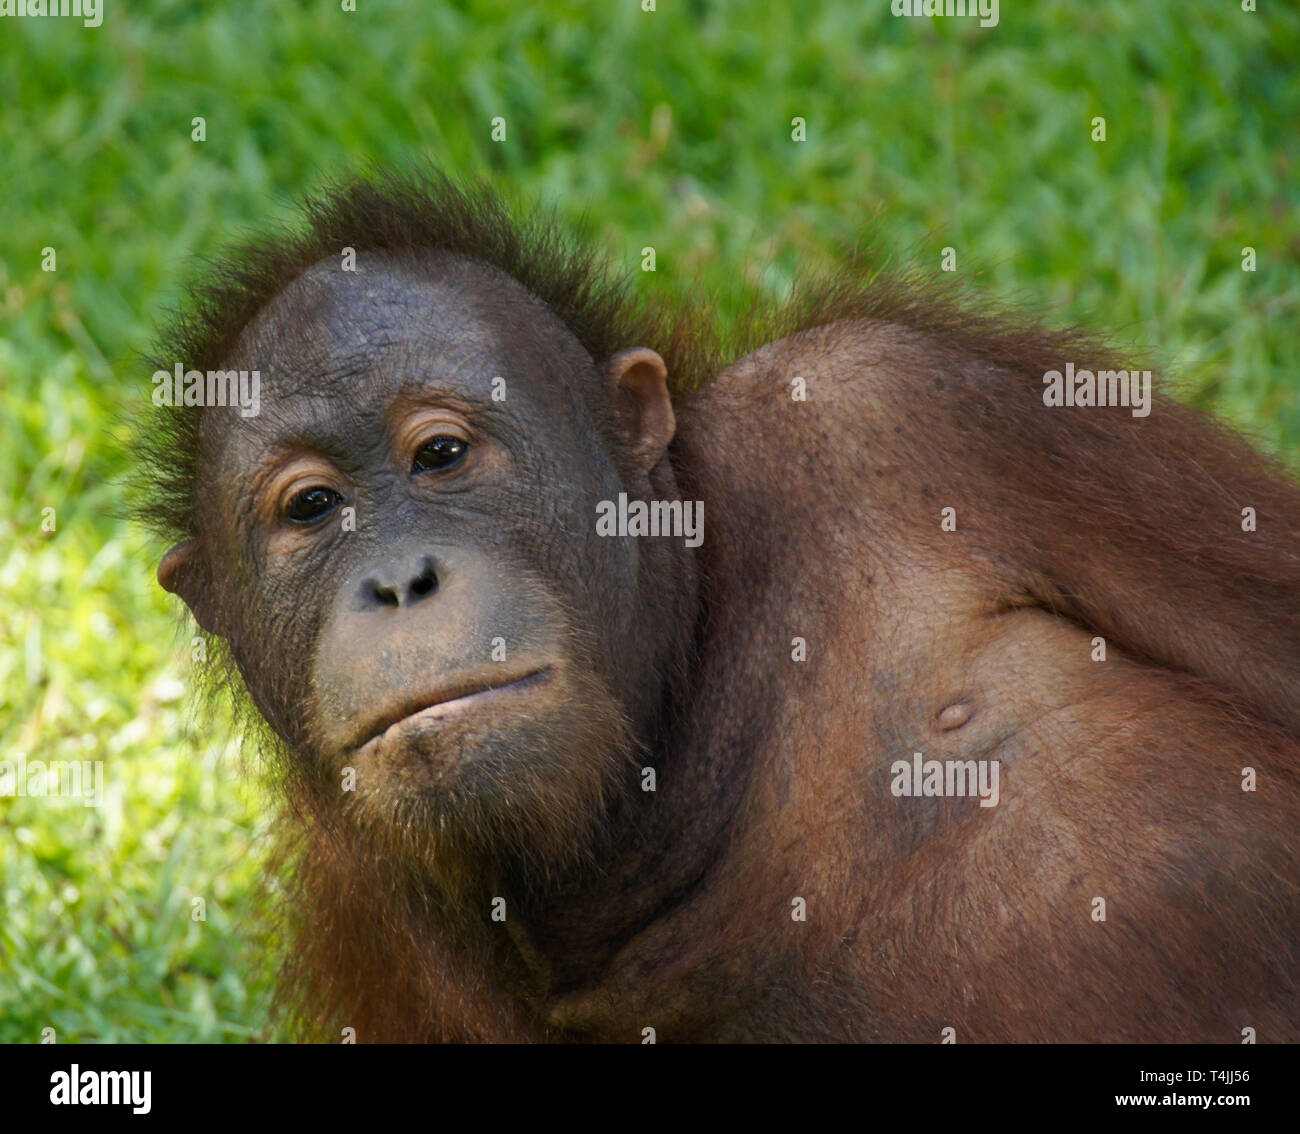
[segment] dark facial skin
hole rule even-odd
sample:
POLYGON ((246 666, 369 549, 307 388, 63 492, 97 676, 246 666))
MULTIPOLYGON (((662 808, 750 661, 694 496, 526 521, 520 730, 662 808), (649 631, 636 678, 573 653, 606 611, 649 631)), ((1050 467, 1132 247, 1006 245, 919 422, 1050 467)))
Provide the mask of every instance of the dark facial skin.
POLYGON ((675 428, 661 359, 650 350, 625 350, 600 370, 556 320, 516 283, 481 267, 443 256, 420 267, 368 259, 352 274, 325 260, 294 283, 246 329, 228 366, 262 373, 260 417, 209 410, 202 428, 197 539, 173 548, 159 569, 163 585, 183 596, 206 628, 226 638, 258 707, 293 750, 323 803, 347 815, 357 829, 395 833, 415 859, 513 855, 553 863, 577 854, 615 798, 634 782, 640 750, 653 742, 665 671, 679 647, 680 610, 669 620, 655 588, 675 584, 679 604, 694 601, 688 551, 677 541, 601 538, 595 531, 596 504, 619 495, 670 497, 677 491, 664 453, 675 428), (342 790, 347 769, 355 769, 355 790, 342 790))

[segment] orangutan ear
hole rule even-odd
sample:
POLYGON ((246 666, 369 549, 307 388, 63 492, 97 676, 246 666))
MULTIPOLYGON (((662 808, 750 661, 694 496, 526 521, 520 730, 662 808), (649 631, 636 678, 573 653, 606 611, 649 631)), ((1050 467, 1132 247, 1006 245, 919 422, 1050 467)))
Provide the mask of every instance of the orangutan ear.
POLYGON ((175 545, 164 555, 157 569, 157 579, 164 589, 179 596, 191 610, 199 624, 205 631, 216 634, 220 632, 216 624, 212 589, 206 563, 200 553, 198 541, 191 539, 175 545))
POLYGON ((617 352, 605 365, 604 376, 620 434, 644 471, 648 472, 660 461, 675 433, 675 417, 668 391, 666 365, 659 354, 649 348, 637 347, 617 352))

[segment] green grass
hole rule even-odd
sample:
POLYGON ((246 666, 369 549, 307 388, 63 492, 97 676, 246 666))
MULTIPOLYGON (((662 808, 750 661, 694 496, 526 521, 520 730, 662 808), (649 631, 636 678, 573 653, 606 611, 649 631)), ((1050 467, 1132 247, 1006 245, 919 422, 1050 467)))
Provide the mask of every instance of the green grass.
POLYGON ((154 3, 108 4, 99 30, 68 20, 6 20, 0 30, 0 502, 0 759, 103 759, 105 804, 0 798, 0 1041, 31 1041, 53 1026, 61 1039, 171 1041, 264 1038, 272 943, 252 901, 268 803, 219 722, 195 722, 186 708, 189 634, 151 578, 158 549, 122 519, 122 417, 151 387, 136 353, 200 255, 342 166, 431 155, 455 171, 490 174, 524 195, 541 194, 573 220, 588 211, 593 239, 629 268, 647 243, 658 250, 658 271, 644 286, 718 288, 733 279, 779 293, 797 268, 832 263, 872 228, 892 253, 931 265, 952 244, 961 272, 995 295, 1021 297, 1152 346, 1177 364, 1191 396, 1296 463, 1300 457, 1300 228, 1297 224, 1300 12, 1271 0, 1249 15, 1233 0, 1003 4, 999 27, 891 19, 887 0, 799 5, 662 0, 650 15, 634 0, 602 5, 360 1, 356 15, 329 4, 154 3), (508 141, 488 140, 493 116, 506 116, 508 141), (1242 247, 1257 248, 1259 271, 1240 271, 1242 247), (807 119, 808 142, 790 142, 792 117, 807 119), (1107 142, 1088 139, 1095 115, 1107 117, 1107 142), (190 141, 192 117, 206 117, 207 141, 190 141), (57 249, 57 272, 41 271, 43 247, 57 249), (207 921, 191 921, 192 898, 206 899, 207 921), (57 530, 40 530, 45 507, 55 508, 57 530))

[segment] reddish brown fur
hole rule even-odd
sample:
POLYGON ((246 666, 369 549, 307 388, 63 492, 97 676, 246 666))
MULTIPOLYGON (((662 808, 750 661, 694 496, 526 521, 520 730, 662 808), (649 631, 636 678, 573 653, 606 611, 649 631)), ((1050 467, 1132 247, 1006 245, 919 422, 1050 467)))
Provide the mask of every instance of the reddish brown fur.
MULTIPOLYGON (((362 1040, 638 1039, 651 1026, 662 1040, 937 1040, 951 1026, 960 1041, 1237 1041, 1248 1026, 1263 1040, 1297 1039, 1300 815, 1300 491, 1282 471, 1199 413, 1159 397, 1147 419, 1119 409, 1044 407, 1041 375, 1069 360, 1094 369, 1110 364, 1097 342, 976 315, 900 277, 864 287, 840 281, 754 319, 781 340, 751 353, 705 384, 692 373, 679 386, 671 466, 686 498, 704 500, 708 536, 696 559, 703 595, 687 674, 666 675, 675 694, 652 820, 633 830, 611 823, 604 850, 549 877, 522 877, 508 937, 483 914, 501 878, 466 879, 459 892, 435 893, 407 870, 353 840, 298 783, 290 840, 296 937, 286 966, 286 1000, 302 1031, 327 1037, 350 1025, 362 1040), (889 764, 916 751, 936 759, 996 757, 1003 762, 1002 803, 986 811, 970 800, 902 800, 889 794, 889 764), (807 639, 808 662, 791 661, 791 638, 807 639), (1242 532, 1241 508, 1257 509, 1258 532, 1242 532), (956 508, 957 531, 940 531, 940 509, 956 508), (793 376, 807 379, 808 401, 791 401, 793 376), (1091 661, 1093 636, 1107 639, 1108 661, 1091 661), (1090 920, 1092 898, 1106 898, 1107 921, 1090 920), (1240 790, 1246 766, 1258 770, 1258 791, 1240 790), (807 900, 807 922, 791 920, 793 898, 807 900)), ((679 359, 696 326, 669 313, 581 331, 584 344, 646 345, 679 359)), ((365 214, 327 240, 362 245, 365 214)), ((265 300, 265 294, 226 315, 235 332, 265 300)))

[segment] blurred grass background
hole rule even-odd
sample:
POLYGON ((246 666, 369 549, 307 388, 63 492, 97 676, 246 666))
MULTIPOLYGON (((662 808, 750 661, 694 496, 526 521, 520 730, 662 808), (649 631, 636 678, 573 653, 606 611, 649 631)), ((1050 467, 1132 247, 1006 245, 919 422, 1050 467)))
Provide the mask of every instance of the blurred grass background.
POLYGON ((829 263, 871 225, 892 251, 936 266, 943 246, 957 248, 959 270, 993 293, 1053 306, 1063 320, 1101 324, 1176 361, 1191 396, 1300 464, 1300 228, 1297 224, 1300 10, 1269 0, 1247 14, 1236 0, 1046 0, 1002 7, 1000 25, 891 18, 888 0, 788 4, 661 0, 651 14, 636 0, 600 4, 360 0, 353 14, 337 3, 106 2, 102 28, 62 19, 7 19, 0 35, 0 759, 103 759, 107 791, 100 809, 69 800, 0 799, 0 1042, 33 1042, 51 1025, 62 1041, 204 1041, 270 1038, 265 1009, 276 942, 250 900, 266 840, 267 803, 220 722, 202 722, 186 707, 188 632, 152 578, 158 550, 123 520, 119 413, 151 390, 135 355, 201 253, 210 252, 340 166, 425 155, 555 203, 629 268, 647 243, 659 253, 648 287, 710 287, 734 280, 779 293, 796 267, 829 263), (808 142, 790 143, 793 116, 807 119, 808 142), (1092 117, 1107 118, 1107 142, 1090 141, 1092 117), (1242 247, 1257 248, 1258 272, 1241 271, 1242 247), (508 141, 489 140, 495 115, 506 117, 508 141), (191 898, 207 900, 207 922, 191 921, 191 898), (191 141, 192 117, 206 118, 207 141, 191 141), (57 272, 40 270, 45 246, 57 249, 57 272), (40 530, 45 507, 56 508, 57 531, 40 530))

